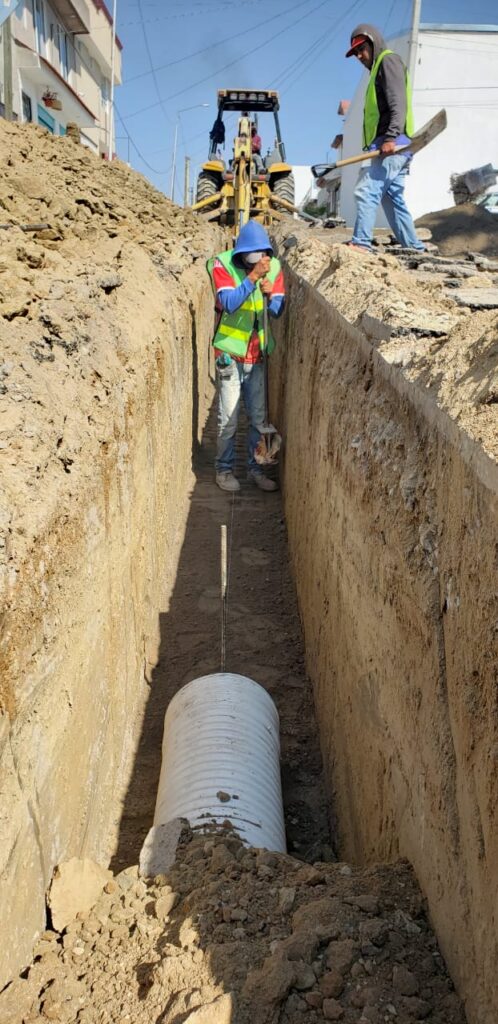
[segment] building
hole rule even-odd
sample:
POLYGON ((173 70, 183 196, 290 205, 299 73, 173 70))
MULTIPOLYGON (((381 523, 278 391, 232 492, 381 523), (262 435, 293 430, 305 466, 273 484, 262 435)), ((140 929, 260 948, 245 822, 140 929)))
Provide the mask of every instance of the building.
MULTIPOLYGON (((419 26, 413 93, 415 123, 419 128, 444 106, 448 117, 448 128, 428 148, 416 155, 405 193, 410 210, 416 219, 426 213, 453 205, 453 197, 450 188, 450 175, 490 163, 498 167, 498 25, 424 25, 419 26)), ((327 187, 329 207, 333 201, 349 225, 354 224, 355 214, 354 190, 362 165, 356 164, 331 174, 327 187)), ((347 112, 341 132, 343 136, 340 156, 345 158, 361 151, 363 107, 368 74, 365 72, 347 112)), ((405 31, 389 41, 389 45, 408 63, 409 33, 405 31)), ((381 210, 378 219, 378 226, 388 226, 381 210)))
POLYGON ((295 203, 296 207, 300 207, 313 200, 316 195, 316 188, 310 165, 293 165, 293 173, 295 185, 295 203))
MULTIPOLYGON (((113 28, 112 17, 103 0, 21 0, 11 17, 14 119, 21 121, 33 121, 55 134, 65 134, 67 123, 72 122, 79 126, 82 143, 103 156, 109 154, 111 65, 113 28)), ((121 83, 121 43, 116 37, 114 85, 121 83)), ((3 55, 0 64, 0 80, 2 104, 0 111, 3 115, 4 83, 3 55)))

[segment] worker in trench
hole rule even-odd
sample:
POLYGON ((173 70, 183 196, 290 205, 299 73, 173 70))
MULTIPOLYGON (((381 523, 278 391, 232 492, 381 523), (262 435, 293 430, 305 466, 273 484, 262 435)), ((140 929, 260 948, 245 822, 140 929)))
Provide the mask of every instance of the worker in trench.
POLYGON ((363 149, 368 150, 380 149, 382 155, 371 160, 367 167, 361 171, 355 193, 357 212, 352 240, 348 244, 356 249, 371 250, 377 210, 381 204, 393 234, 403 248, 423 251, 425 247, 417 237, 413 220, 403 195, 412 157, 409 149, 397 154, 396 147, 408 145, 414 130, 410 83, 407 70, 400 57, 387 47, 381 34, 373 25, 361 24, 355 28, 351 36, 351 45, 345 57, 355 56, 370 73, 365 99, 363 125, 363 149))
POLYGON ((235 442, 241 399, 243 399, 249 423, 247 440, 248 458, 248 476, 258 488, 264 491, 275 491, 278 483, 266 476, 255 458, 255 450, 261 440, 265 414, 265 394, 263 349, 266 344, 268 355, 274 350, 274 340, 269 327, 269 338, 264 338, 263 321, 263 305, 265 297, 268 304, 269 320, 282 314, 285 298, 284 278, 279 260, 274 257, 271 242, 264 228, 257 221, 250 221, 241 230, 234 248, 220 253, 208 261, 207 265, 216 298, 217 323, 213 343, 215 350, 216 374, 218 397, 218 424, 216 470, 216 482, 223 491, 236 492, 241 488, 235 474, 235 442))

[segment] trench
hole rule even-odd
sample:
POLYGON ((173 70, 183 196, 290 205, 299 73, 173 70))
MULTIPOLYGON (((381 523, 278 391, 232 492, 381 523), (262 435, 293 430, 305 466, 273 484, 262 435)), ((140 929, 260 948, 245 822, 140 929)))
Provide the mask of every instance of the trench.
POLYGON ((305 669, 303 644, 294 584, 291 577, 285 524, 280 493, 262 494, 245 476, 245 429, 239 430, 237 444, 237 473, 243 489, 233 497, 216 487, 213 468, 216 443, 216 406, 214 401, 200 443, 193 443, 192 464, 195 480, 189 499, 189 513, 173 591, 167 612, 160 614, 160 654, 149 683, 150 689, 130 785, 125 796, 117 846, 111 866, 115 871, 137 862, 141 847, 152 821, 160 769, 164 716, 170 700, 184 684, 202 675, 220 670, 220 526, 225 523, 229 530, 229 561, 226 670, 248 676, 260 683, 274 699, 280 716, 281 769, 288 852, 307 861, 332 860, 329 817, 311 683, 305 669))
MULTIPOLYGON (((344 859, 355 866, 392 865, 401 856, 413 865, 444 955, 473 1024, 490 1024, 496 1017, 496 928, 490 893, 497 884, 493 840, 496 781, 485 768, 495 750, 496 714, 493 647, 496 613, 494 536, 498 487, 496 468, 447 418, 382 360, 369 343, 298 275, 290 273, 288 311, 277 329, 279 344, 272 371, 273 417, 286 438, 281 467, 282 494, 263 494, 245 479, 243 431, 238 434, 237 470, 243 489, 233 499, 216 487, 213 468, 216 430, 213 403, 200 438, 206 394, 213 396, 205 345, 209 343, 206 316, 196 319, 197 294, 183 299, 182 339, 159 408, 152 413, 157 476, 139 475, 147 544, 154 553, 144 559, 150 577, 171 574, 171 588, 146 589, 151 620, 160 606, 157 655, 145 675, 147 694, 137 742, 137 696, 125 734, 136 752, 116 825, 111 868, 116 872, 134 863, 153 818, 165 711, 171 698, 188 680, 218 670, 220 637, 219 558, 220 524, 229 526, 230 566, 226 669, 253 677, 271 693, 280 714, 282 783, 289 854, 312 863, 344 859), (165 464, 156 422, 174 414, 173 392, 189 376, 189 390, 165 464), (174 548, 175 505, 189 500, 179 558, 174 548), (154 535, 160 490, 170 473, 172 482, 159 540, 154 535), (158 489, 148 503, 147 487, 158 489)), ((110 599, 114 620, 123 598, 134 601, 126 570, 110 599)), ((92 829, 87 823, 83 840, 68 846, 67 855, 81 855, 92 829)), ((105 820, 91 854, 101 861, 105 820)), ((119 689, 110 694, 111 717, 118 711, 119 689)), ((119 743, 126 730, 121 721, 115 728, 119 743)), ((134 665, 127 683, 132 690, 137 676, 134 665)), ((131 562, 136 547, 133 538, 126 555, 131 562)))

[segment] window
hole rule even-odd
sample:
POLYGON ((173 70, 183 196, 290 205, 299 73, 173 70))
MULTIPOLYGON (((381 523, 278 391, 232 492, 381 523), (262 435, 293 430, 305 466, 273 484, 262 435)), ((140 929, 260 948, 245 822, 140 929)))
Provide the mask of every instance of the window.
POLYGON ((106 106, 109 100, 110 92, 110 83, 104 76, 101 80, 101 101, 104 106, 106 106))
POLYGON ((39 124, 48 130, 51 134, 55 133, 56 122, 54 118, 50 115, 42 105, 38 104, 37 110, 38 122, 39 124))
POLYGON ((59 45, 60 61, 61 73, 66 80, 68 79, 69 71, 69 50, 67 34, 61 29, 59 29, 59 45))
POLYGON ((43 56, 46 56, 46 41, 45 16, 43 0, 34 0, 35 26, 36 44, 38 53, 43 56))
POLYGON ((30 97, 26 93, 22 92, 22 118, 24 122, 32 122, 33 119, 32 114, 32 103, 30 97))

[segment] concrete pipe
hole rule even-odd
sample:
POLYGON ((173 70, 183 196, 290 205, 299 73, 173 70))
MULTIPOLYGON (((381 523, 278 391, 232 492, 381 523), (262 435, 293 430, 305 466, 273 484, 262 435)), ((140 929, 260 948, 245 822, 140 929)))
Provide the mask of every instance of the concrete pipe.
POLYGON ((154 826, 166 824, 176 818, 186 818, 194 829, 207 831, 228 821, 246 845, 286 852, 280 768, 279 717, 273 701, 266 691, 250 678, 230 673, 217 673, 193 680, 182 688, 170 703, 165 718, 161 771, 154 820, 154 826))

